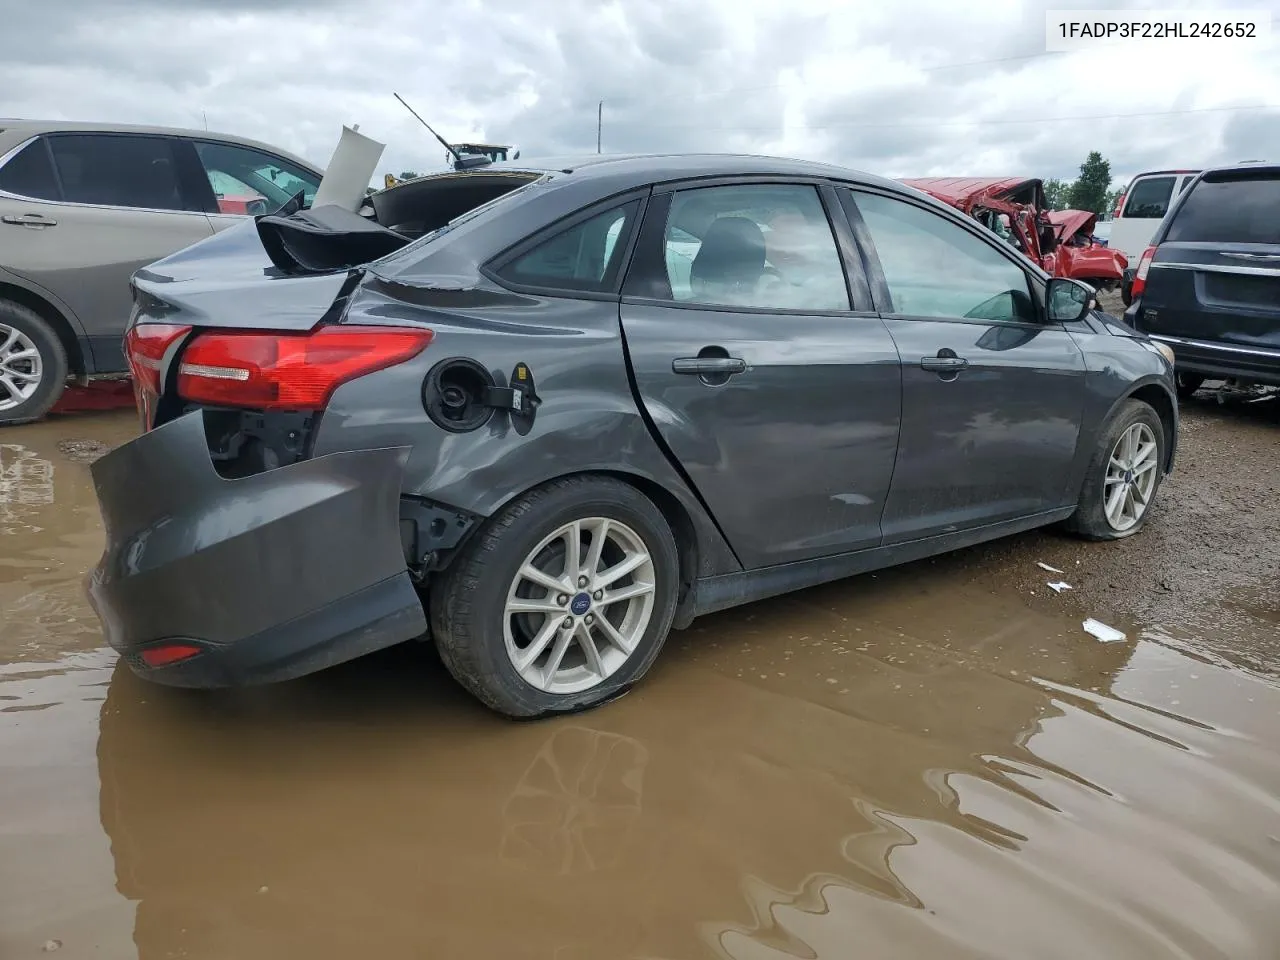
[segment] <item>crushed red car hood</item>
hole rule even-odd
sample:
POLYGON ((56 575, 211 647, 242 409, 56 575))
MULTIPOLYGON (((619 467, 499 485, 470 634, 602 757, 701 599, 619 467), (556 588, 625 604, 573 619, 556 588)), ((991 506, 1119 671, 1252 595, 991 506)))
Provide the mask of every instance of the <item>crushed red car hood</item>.
POLYGON ((1087 211, 1069 210, 1053 211, 1048 213, 1049 222, 1053 225, 1058 242, 1061 243, 1077 233, 1084 232, 1088 236, 1092 236, 1097 223, 1097 215, 1087 211))

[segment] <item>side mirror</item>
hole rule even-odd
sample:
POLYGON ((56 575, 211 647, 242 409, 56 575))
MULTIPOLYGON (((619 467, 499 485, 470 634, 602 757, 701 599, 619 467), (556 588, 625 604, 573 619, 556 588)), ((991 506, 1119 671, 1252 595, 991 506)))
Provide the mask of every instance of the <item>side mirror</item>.
POLYGON ((1082 320, 1097 304, 1094 291, 1089 286, 1069 278, 1055 277, 1049 280, 1046 291, 1048 317, 1051 322, 1068 323, 1082 320))

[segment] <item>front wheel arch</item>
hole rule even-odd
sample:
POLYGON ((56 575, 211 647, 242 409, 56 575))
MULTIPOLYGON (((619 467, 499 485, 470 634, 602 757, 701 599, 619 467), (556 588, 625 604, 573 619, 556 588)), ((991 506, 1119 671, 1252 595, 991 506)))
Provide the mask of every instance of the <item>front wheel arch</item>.
POLYGON ((1177 416, 1177 402, 1173 394, 1158 382, 1148 382, 1131 391, 1119 400, 1108 413, 1108 420, 1125 403, 1130 400, 1139 400, 1146 403, 1155 409, 1160 419, 1163 428, 1165 444, 1165 462, 1162 466, 1167 474, 1171 470, 1175 459, 1177 416))

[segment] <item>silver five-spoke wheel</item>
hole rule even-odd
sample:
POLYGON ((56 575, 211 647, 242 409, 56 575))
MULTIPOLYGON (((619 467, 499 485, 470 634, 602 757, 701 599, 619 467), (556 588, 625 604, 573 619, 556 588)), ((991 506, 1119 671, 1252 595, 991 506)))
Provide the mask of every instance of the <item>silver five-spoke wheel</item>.
POLYGON ((1104 512, 1108 523, 1118 532, 1126 531, 1138 524, 1149 506, 1156 486, 1159 448, 1153 430, 1145 422, 1135 422, 1122 432, 1109 457, 1103 489, 1104 512))
POLYGON ((43 373, 42 357, 34 342, 24 332, 0 322, 0 411, 10 410, 27 401, 39 388, 43 373))
POLYGON ((600 684, 625 664, 644 636, 654 611, 655 579, 654 561, 640 536, 630 526, 613 519, 594 517, 568 522, 543 539, 526 557, 509 589, 503 614, 504 641, 512 664, 521 677, 533 687, 550 694, 574 694, 600 684))

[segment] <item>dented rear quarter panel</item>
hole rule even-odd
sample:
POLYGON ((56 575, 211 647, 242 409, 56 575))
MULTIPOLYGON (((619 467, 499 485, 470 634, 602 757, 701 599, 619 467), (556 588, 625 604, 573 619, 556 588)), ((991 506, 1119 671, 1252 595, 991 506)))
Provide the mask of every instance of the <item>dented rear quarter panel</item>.
POLYGON ((335 391, 317 430, 313 454, 404 445, 411 447, 404 471, 403 492, 488 517, 524 492, 557 477, 599 471, 631 478, 652 495, 656 487, 675 499, 691 521, 698 542, 699 576, 712 576, 742 569, 709 514, 655 440, 632 395, 616 300, 545 298, 513 293, 479 277, 470 290, 442 290, 385 283, 373 277, 351 295, 344 323, 420 323, 436 333, 431 345, 414 360, 347 383, 335 391), (485 425, 466 433, 450 433, 429 420, 423 401, 423 385, 430 370, 443 360, 462 357, 478 361, 504 386, 519 362, 528 365, 540 403, 530 429, 522 436, 504 411, 494 411, 485 425))

